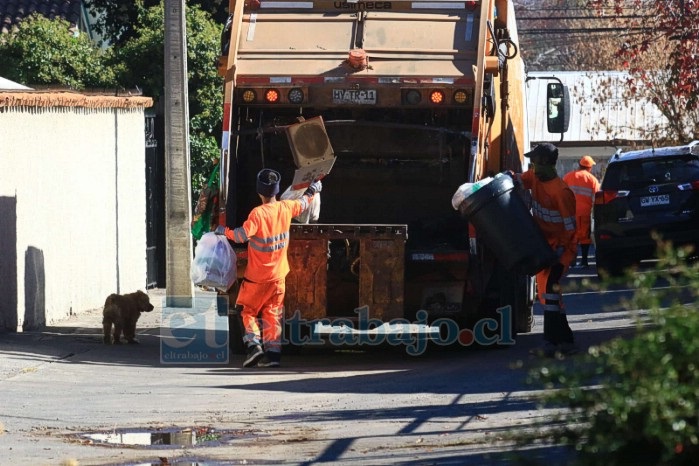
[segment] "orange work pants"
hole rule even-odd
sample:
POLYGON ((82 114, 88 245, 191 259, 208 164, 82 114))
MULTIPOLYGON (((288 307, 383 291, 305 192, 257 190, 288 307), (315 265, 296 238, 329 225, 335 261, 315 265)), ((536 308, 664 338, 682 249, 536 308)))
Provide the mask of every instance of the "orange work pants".
POLYGON ((577 243, 583 245, 592 243, 591 236, 591 218, 588 214, 587 216, 576 216, 576 239, 577 243))
POLYGON ((264 351, 281 351, 282 322, 283 312, 283 302, 285 294, 285 280, 281 279, 273 282, 256 283, 243 279, 236 303, 242 306, 241 317, 245 332, 243 339, 245 344, 263 344, 264 351), (258 323, 258 318, 262 319, 262 343, 260 340, 260 329, 258 323))

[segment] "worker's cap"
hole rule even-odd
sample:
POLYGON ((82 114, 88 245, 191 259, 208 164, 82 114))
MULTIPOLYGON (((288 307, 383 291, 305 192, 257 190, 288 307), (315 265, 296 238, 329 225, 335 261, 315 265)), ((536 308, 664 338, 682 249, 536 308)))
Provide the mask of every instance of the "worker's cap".
POLYGON ((257 176, 257 193, 266 197, 275 197, 279 193, 281 176, 277 171, 270 169, 262 169, 257 176))
POLYGON ((549 143, 543 143, 538 145, 532 150, 524 155, 530 159, 535 165, 555 165, 558 158, 558 151, 557 147, 549 143))
POLYGON ((580 159, 579 164, 579 165, 583 167, 590 168, 596 164, 596 163, 591 156, 587 155, 585 155, 580 159))

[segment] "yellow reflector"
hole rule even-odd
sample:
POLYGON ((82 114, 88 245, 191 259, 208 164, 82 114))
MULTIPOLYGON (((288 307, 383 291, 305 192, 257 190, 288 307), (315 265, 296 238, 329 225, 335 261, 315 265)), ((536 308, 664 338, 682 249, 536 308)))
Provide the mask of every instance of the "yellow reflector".
POLYGON ((457 90, 454 94, 453 99, 454 97, 454 101, 458 104, 465 104, 468 99, 467 93, 463 90, 457 90))
POLYGON ((252 90, 245 90, 243 93, 242 98, 245 103, 249 103, 254 102, 256 98, 256 93, 252 90))

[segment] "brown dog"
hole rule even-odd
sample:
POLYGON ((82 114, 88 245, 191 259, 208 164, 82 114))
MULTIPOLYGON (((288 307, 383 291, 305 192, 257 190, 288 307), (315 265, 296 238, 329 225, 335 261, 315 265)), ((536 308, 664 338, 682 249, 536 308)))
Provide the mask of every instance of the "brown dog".
POLYGON ((105 344, 121 344, 120 337, 122 333, 125 338, 129 343, 134 344, 139 343, 135 338, 136 324, 140 316, 141 312, 150 312, 155 308, 150 302, 147 294, 140 290, 133 293, 121 295, 116 294, 112 294, 106 299, 103 311, 103 328, 104 336, 103 340, 105 344), (113 325, 113 338, 110 334, 113 325))

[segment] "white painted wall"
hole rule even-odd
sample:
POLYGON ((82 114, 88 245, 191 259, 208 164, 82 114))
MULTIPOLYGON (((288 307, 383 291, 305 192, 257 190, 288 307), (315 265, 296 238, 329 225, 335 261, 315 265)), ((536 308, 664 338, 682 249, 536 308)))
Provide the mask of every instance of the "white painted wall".
POLYGON ((0 245, 0 327, 21 330, 27 319, 29 328, 42 324, 42 318, 49 324, 70 315, 101 307, 107 295, 116 292, 124 293, 146 288, 146 218, 144 108, 0 107, 0 234, 5 233, 5 239, 0 245), (13 228, 16 233, 14 249, 10 243, 13 228), (14 197, 16 218, 11 217, 14 197))

